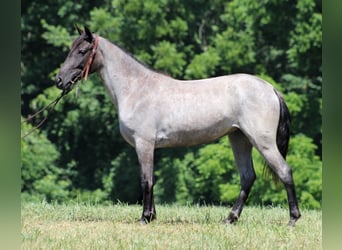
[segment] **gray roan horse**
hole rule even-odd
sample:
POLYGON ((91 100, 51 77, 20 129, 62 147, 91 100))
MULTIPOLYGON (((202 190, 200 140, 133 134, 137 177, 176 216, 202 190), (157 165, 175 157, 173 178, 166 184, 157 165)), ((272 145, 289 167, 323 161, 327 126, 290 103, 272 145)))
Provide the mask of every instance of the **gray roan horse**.
POLYGON ((287 164, 285 160, 289 139, 290 118, 288 109, 282 97, 270 84, 259 78, 246 74, 237 74, 205 79, 185 81, 175 79, 147 68, 123 50, 106 39, 92 33, 85 27, 84 31, 77 28, 80 35, 73 43, 70 51, 56 78, 57 87, 67 92, 71 90, 77 81, 87 77, 89 73, 98 72, 118 112, 121 134, 128 143, 135 148, 140 165, 142 190, 143 194, 143 209, 141 222, 146 223, 156 218, 156 213, 153 196, 154 176, 154 152, 156 148, 188 146, 212 142, 228 134, 240 176, 241 188, 238 198, 225 222, 229 224, 237 222, 256 176, 253 166, 251 153, 253 145, 264 158, 268 166, 268 170, 283 183, 287 193, 290 217, 289 225, 293 226, 300 217, 291 168, 287 164))

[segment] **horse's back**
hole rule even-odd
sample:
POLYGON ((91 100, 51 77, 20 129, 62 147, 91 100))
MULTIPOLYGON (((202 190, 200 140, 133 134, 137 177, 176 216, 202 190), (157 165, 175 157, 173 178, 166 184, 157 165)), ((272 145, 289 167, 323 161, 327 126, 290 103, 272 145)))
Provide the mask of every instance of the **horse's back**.
MULTIPOLYGON (((198 105, 207 107, 204 111, 216 113, 221 112, 228 116, 245 117, 257 115, 263 117, 268 116, 279 111, 279 101, 277 96, 274 91, 274 87, 269 83, 258 77, 247 74, 232 74, 234 75, 229 75, 193 81, 186 81, 184 82, 187 88, 183 88, 183 96, 189 95, 189 99, 197 99, 198 105)), ((191 100, 189 103, 193 103, 191 100)), ((199 112, 201 109, 197 109, 199 112)))

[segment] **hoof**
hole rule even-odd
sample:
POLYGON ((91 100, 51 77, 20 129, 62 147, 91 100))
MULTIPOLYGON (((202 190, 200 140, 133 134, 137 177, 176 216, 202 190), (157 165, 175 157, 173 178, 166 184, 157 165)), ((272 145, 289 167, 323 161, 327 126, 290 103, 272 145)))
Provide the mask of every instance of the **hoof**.
POLYGON ((223 221, 225 224, 229 225, 233 224, 235 225, 238 221, 238 217, 231 215, 223 221))
POLYGON ((294 227, 297 220, 295 219, 290 219, 289 223, 288 221, 288 226, 290 227, 294 227))
POLYGON ((143 219, 140 219, 136 221, 136 224, 144 226, 148 224, 148 222, 143 219))
POLYGON ((140 220, 139 220, 141 224, 144 224, 145 225, 150 223, 155 220, 156 220, 156 215, 154 214, 152 214, 148 216, 144 216, 144 214, 140 220))
POLYGON ((301 216, 300 216, 296 218, 290 218, 290 221, 288 222, 288 226, 293 227, 294 227, 296 222, 301 216))

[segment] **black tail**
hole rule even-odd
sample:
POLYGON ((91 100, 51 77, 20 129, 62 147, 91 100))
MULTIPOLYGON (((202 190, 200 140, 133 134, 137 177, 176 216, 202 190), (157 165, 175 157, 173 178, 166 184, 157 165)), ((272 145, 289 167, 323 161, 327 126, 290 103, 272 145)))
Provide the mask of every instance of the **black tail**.
POLYGON ((290 128, 291 120, 290 113, 286 104, 283 98, 279 93, 279 92, 275 90, 275 92, 278 97, 280 105, 280 115, 277 132, 277 136, 276 140, 278 148, 280 152, 284 158, 285 160, 287 154, 290 136, 290 128))
MULTIPOLYGON (((279 100, 280 108, 279 122, 278 124, 276 141, 279 152, 280 152, 284 159, 286 159, 288 148, 290 136, 290 130, 291 118, 290 113, 286 104, 283 98, 278 91, 274 89, 274 91, 277 96, 279 100)), ((279 183, 279 178, 272 170, 268 165, 268 169, 264 168, 264 173, 266 173, 265 169, 266 171, 272 175, 272 178, 275 183, 279 183)))

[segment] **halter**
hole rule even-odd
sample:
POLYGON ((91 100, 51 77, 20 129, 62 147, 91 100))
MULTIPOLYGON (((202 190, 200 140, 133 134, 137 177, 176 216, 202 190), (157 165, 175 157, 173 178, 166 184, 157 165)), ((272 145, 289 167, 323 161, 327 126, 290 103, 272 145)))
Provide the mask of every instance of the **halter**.
POLYGON ((96 50, 98 46, 98 36, 96 36, 95 39, 94 45, 92 49, 91 53, 85 66, 81 73, 81 79, 83 76, 86 81, 88 76, 89 70, 90 68, 96 53, 96 50))

